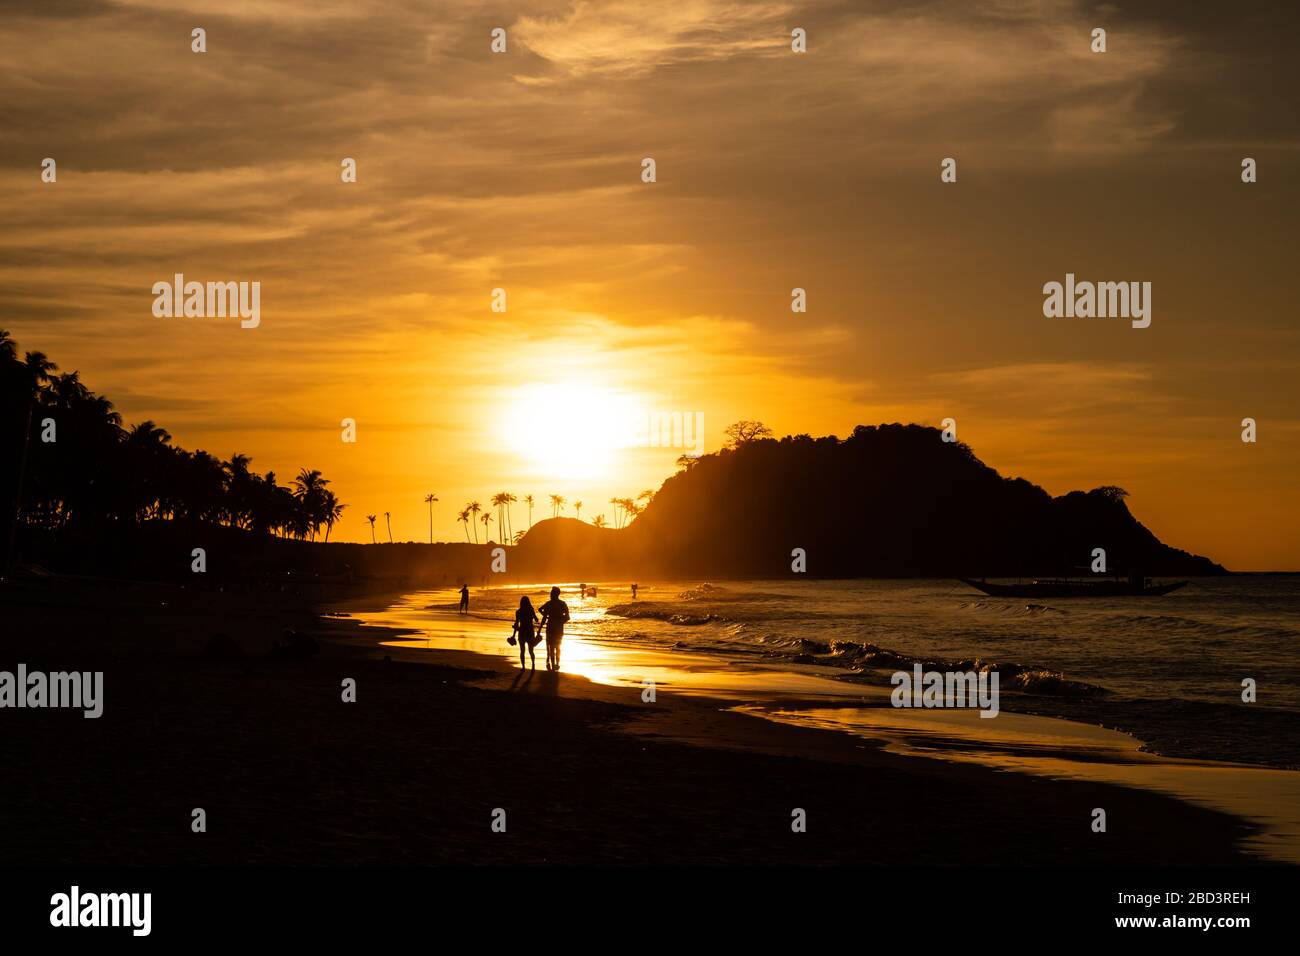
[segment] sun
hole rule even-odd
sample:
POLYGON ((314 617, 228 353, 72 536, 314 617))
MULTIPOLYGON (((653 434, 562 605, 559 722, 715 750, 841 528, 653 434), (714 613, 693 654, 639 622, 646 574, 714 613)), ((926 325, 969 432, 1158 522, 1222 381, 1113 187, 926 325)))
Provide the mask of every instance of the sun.
POLYGON ((635 420, 635 404, 625 393, 598 385, 581 383, 537 383, 516 388, 505 410, 504 430, 509 447, 530 463, 538 476, 562 479, 597 479, 609 476, 621 450, 632 445, 635 420))

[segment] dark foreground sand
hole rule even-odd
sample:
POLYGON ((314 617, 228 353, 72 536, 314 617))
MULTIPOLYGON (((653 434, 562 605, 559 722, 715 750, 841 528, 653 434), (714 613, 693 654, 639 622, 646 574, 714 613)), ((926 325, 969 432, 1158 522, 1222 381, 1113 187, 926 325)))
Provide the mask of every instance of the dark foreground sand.
POLYGON ((540 864, 544 863, 1163 864, 1254 863, 1234 847, 1249 830, 1240 821, 1154 794, 1103 785, 1048 780, 884 753, 844 734, 790 727, 720 710, 718 702, 661 696, 653 706, 622 690, 543 672, 517 687, 519 672, 478 656, 379 647, 383 633, 298 610, 257 606, 252 600, 136 589, 0 595, 0 669, 104 670, 104 717, 94 721, 66 711, 0 710, 0 758, 6 779, 0 809, 0 857, 9 864, 344 863, 540 864), (320 654, 302 659, 268 657, 269 646, 286 626, 317 635, 320 654), (217 632, 231 636, 244 650, 237 660, 204 655, 203 646, 217 632), (1107 809, 1110 832, 1095 835, 1088 826, 1094 806, 1107 809), (791 833, 791 810, 807 810, 808 832, 791 833), (207 811, 207 833, 191 833, 191 810, 207 811), (341 702, 341 681, 357 680, 358 702, 341 702), (507 833, 491 832, 491 813, 506 809, 507 833))

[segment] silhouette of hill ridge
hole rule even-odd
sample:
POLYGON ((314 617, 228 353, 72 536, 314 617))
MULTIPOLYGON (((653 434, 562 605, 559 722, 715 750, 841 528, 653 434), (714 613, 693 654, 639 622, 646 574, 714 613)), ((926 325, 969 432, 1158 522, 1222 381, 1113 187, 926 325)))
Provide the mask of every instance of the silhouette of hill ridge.
POLYGON ((512 569, 543 575, 641 574, 680 577, 783 577, 791 574, 792 550, 803 548, 809 577, 1009 576, 1089 573, 1095 547, 1105 549, 1107 573, 1192 576, 1228 573, 1214 561, 1163 544, 1129 512, 1122 489, 1110 486, 1055 497, 1023 478, 1006 478, 980 461, 965 443, 944 442, 940 430, 920 425, 857 426, 848 438, 799 436, 754 440, 703 457, 666 481, 641 515, 623 530, 613 531, 562 518, 538 522, 512 556, 512 569))

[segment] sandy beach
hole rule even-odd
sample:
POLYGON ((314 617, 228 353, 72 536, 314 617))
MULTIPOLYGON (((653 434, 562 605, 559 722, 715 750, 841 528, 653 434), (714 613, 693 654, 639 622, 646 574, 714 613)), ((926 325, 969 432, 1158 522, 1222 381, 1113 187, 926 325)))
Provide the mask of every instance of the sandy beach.
MULTIPOLYGON (((1039 715, 1043 699, 1012 693, 1002 696, 1007 709, 989 721, 975 709, 899 709, 889 705, 889 687, 845 682, 833 668, 789 665, 697 653, 678 647, 667 653, 631 642, 602 639, 599 625, 585 628, 586 638, 566 638, 565 670, 582 678, 567 693, 632 705, 640 715, 628 730, 674 718, 658 713, 661 693, 673 700, 694 699, 730 713, 751 715, 789 727, 814 728, 849 737, 887 753, 997 769, 1058 780, 1073 780, 1143 789, 1246 820, 1253 830, 1242 846, 1253 856, 1273 862, 1300 864, 1300 772, 1227 761, 1182 758, 1159 752, 1134 735, 1094 723, 1039 715), (656 701, 647 704, 646 686, 654 686, 656 701)), ((514 669, 515 651, 504 644, 505 622, 491 611, 461 616, 446 612, 448 593, 421 592, 396 598, 382 610, 363 601, 356 606, 357 619, 414 633, 385 645, 434 652, 463 652, 514 669)), ((515 670, 511 690, 528 689, 532 679, 515 670)), ((603 623, 598 609, 585 615, 589 624, 603 623)), ((512 601, 515 590, 504 589, 499 600, 512 601)), ((745 736, 765 740, 764 732, 750 729, 745 736)), ((666 584, 662 590, 673 591, 682 586, 666 584)))
MULTIPOLYGON (((333 608, 349 617, 261 605, 251 599, 140 588, 70 594, 65 587, 56 600, 6 597, 6 665, 104 670, 104 716, 94 721, 69 712, 17 711, 0 745, 5 766, 15 768, 5 803, 0 851, 10 863, 413 863, 424 864, 655 863, 864 864, 1246 864, 1261 858, 1243 847, 1260 829, 1232 816, 1153 792, 1090 779, 1063 780, 898 751, 877 738, 779 722, 738 711, 724 691, 679 693, 668 680, 648 706, 639 687, 539 671, 528 680, 506 658, 434 645, 433 638, 359 623, 391 603, 377 598, 333 608), (320 652, 302 657, 269 654, 285 627, 314 637, 320 652), (1094 807, 1107 808, 1109 832, 1091 833, 1088 816, 1094 807), (495 808, 506 810, 508 840, 489 829, 495 808), (207 812, 207 833, 191 833, 191 810, 207 812), (807 811, 807 833, 791 833, 793 809, 807 811), (340 688, 347 677, 356 681, 356 703, 343 703, 340 688), (227 634, 238 649, 211 650, 215 634, 227 634)), ((464 639, 505 641, 498 625, 451 619, 464 639)), ((575 641, 565 652, 577 664, 582 654, 575 641)))

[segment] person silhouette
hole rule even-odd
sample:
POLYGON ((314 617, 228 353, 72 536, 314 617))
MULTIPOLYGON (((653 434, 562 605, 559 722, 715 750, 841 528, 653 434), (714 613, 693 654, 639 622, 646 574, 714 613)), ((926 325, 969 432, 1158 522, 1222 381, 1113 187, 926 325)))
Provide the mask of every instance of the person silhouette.
POLYGON ((468 614, 469 602, 469 592, 467 584, 463 584, 460 592, 459 613, 468 614))
POLYGON ((635 582, 631 584, 631 590, 633 599, 636 600, 639 585, 635 582))
POLYGON ((565 624, 570 618, 568 606, 565 602, 559 599, 560 591, 559 587, 552 587, 549 601, 541 607, 541 626, 545 626, 547 650, 547 670, 559 670, 561 645, 565 624))
POLYGON ((534 626, 539 622, 529 597, 525 595, 521 597, 519 607, 516 613, 511 637, 517 636, 519 646, 521 670, 525 668, 525 647, 531 658, 531 668, 535 672, 535 646, 541 639, 540 631, 534 626))

